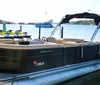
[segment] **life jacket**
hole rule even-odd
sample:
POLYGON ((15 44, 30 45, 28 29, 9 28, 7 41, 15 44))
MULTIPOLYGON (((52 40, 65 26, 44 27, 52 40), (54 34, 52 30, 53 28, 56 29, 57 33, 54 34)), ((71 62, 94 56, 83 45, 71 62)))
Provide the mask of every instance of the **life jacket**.
POLYGON ((4 32, 0 32, 0 35, 4 35, 5 33, 4 32))
POLYGON ((19 33, 18 31, 18 34, 22 34, 24 33, 20 31, 19 33))
POLYGON ((10 35, 14 35, 16 33, 12 32, 9 32, 10 35))

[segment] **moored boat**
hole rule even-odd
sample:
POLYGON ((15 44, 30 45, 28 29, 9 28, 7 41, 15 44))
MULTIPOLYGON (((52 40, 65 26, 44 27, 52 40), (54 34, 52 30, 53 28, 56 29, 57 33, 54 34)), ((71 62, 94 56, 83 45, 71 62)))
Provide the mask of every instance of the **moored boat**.
MULTIPOLYGON (((29 37, 25 37, 27 38, 25 40, 23 35, 20 40, 18 37, 20 36, 14 36, 14 37, 10 39, 6 38, 1 39, 0 42, 0 70, 1 72, 12 73, 25 73, 41 71, 54 68, 61 67, 63 66, 77 64, 90 61, 96 60, 100 59, 100 43, 98 42, 93 42, 89 41, 87 42, 83 40, 85 39, 71 39, 67 38, 57 39, 51 36, 47 38, 46 37, 46 41, 44 41, 41 39, 37 39, 33 40, 29 37), (17 38, 17 41, 16 39, 17 38)), ((96 14, 90 13, 79 13, 81 14, 66 15, 57 26, 60 26, 61 24, 68 23, 70 19, 75 18, 85 18, 94 19, 95 24, 99 26, 97 26, 98 30, 100 27, 99 23, 100 21, 100 16, 96 14)), ((54 32, 51 34, 52 36, 55 31, 52 31, 54 32)))

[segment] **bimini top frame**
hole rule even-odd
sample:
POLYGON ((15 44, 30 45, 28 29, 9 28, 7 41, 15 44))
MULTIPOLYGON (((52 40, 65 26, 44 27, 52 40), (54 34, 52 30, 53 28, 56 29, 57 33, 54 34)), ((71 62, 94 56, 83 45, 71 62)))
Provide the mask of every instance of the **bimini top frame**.
POLYGON ((74 18, 83 18, 90 19, 94 19, 95 24, 98 25, 100 21, 100 15, 92 13, 84 12, 85 13, 81 13, 73 14, 69 15, 69 14, 64 16, 60 22, 61 23, 58 23, 54 30, 52 32, 50 36, 53 36, 57 29, 60 25, 65 23, 69 23, 70 20, 74 18))

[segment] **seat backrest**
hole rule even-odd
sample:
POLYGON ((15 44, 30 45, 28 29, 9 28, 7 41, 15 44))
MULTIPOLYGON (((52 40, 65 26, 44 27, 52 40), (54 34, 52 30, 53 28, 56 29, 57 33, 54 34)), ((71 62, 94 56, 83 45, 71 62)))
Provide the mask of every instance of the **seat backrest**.
POLYGON ((11 44, 15 43, 14 42, 13 39, 0 39, 0 43, 11 44))
POLYGON ((66 41, 70 41, 79 43, 83 43, 84 41, 84 39, 69 39, 65 38, 64 40, 66 41))
POLYGON ((46 42, 41 39, 35 39, 31 41, 30 44, 42 44, 46 42))
POLYGON ((53 37, 48 37, 48 42, 51 42, 56 43, 56 39, 53 37))
POLYGON ((63 45, 63 47, 76 47, 77 45, 77 43, 73 42, 64 42, 63 45))

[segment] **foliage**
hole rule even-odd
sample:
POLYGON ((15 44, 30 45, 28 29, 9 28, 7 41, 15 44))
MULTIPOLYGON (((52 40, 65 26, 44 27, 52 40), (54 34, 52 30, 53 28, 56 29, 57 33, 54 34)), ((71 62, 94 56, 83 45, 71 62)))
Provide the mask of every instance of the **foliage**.
POLYGON ((9 24, 15 24, 12 22, 1 20, 0 20, 0 24, 6 24, 4 23, 9 24))
POLYGON ((94 25, 94 23, 95 25, 94 20, 80 20, 78 21, 71 21, 70 24, 76 24, 89 25, 94 25))

